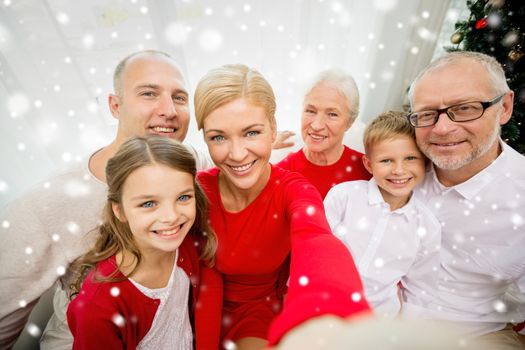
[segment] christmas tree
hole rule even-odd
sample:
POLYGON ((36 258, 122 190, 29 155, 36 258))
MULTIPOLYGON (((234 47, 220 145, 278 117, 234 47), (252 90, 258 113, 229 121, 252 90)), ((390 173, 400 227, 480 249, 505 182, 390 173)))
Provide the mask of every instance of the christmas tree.
POLYGON ((461 50, 481 52, 494 57, 500 62, 505 71, 509 88, 515 92, 513 117, 502 129, 502 139, 521 153, 525 155, 525 132, 524 128, 525 114, 525 1, 519 0, 467 0, 467 5, 471 12, 469 19, 455 23, 456 32, 451 36, 451 42, 457 46, 445 48, 449 51, 461 50))

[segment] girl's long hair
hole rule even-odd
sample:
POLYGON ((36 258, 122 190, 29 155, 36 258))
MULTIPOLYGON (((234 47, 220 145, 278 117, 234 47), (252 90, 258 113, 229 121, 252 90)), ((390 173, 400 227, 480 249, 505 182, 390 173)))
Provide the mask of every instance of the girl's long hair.
MULTIPOLYGON (((140 264, 142 256, 135 242, 128 224, 119 220, 113 212, 112 203, 121 204, 122 192, 125 181, 132 172, 144 166, 156 164, 163 165, 192 175, 195 192, 196 208, 196 215, 195 220, 189 232, 199 244, 201 248, 201 259, 205 261, 208 266, 213 266, 215 253, 217 245, 217 239, 208 222, 208 201, 203 191, 195 179, 197 170, 195 159, 185 146, 176 141, 167 138, 156 136, 147 136, 145 137, 133 137, 122 144, 115 155, 108 162, 106 166, 106 177, 108 188, 107 200, 103 213, 103 223, 98 227, 99 235, 92 249, 73 263, 70 270, 74 275, 74 282, 69 286, 71 298, 79 293, 82 282, 90 271, 100 262, 109 258, 119 252, 125 251, 133 255, 136 262, 133 269, 126 277, 131 276, 140 264)), ((119 272, 120 265, 109 277, 99 277, 95 270, 95 279, 101 281, 112 281, 119 272)))

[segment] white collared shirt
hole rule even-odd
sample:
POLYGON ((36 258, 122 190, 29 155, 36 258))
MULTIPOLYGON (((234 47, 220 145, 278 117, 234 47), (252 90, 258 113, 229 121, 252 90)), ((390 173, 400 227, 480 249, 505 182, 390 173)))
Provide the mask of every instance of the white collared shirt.
POLYGON ((400 312, 401 304, 397 293, 400 280, 407 290, 417 289, 424 301, 429 292, 437 288, 437 277, 439 261, 440 225, 430 211, 417 199, 413 196, 405 206, 394 211, 390 211, 390 207, 384 200, 374 179, 368 181, 352 181, 339 184, 332 188, 327 195, 324 202, 327 218, 333 232, 350 250, 362 279, 367 300, 377 315, 393 318, 400 312))
POLYGON ((407 296, 407 302, 404 311, 408 314, 459 322, 458 326, 463 326, 466 332, 476 336, 503 329, 508 322, 519 322, 525 320, 525 158, 500 140, 503 151, 493 163, 470 179, 458 185, 447 188, 439 182, 433 168, 428 174, 420 188, 416 190, 416 197, 426 202, 427 206, 435 213, 442 226, 442 241, 439 289, 432 303, 421 300, 417 294, 407 296))

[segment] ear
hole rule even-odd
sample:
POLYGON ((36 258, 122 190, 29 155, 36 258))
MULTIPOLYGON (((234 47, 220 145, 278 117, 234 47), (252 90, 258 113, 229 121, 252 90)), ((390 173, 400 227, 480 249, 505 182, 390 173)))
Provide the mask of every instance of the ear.
POLYGON ((502 125, 506 124, 510 119, 512 116, 513 108, 514 92, 512 91, 508 91, 502 99, 502 113, 500 117, 500 121, 499 124, 502 125))
POLYGON ((115 202, 112 202, 111 204, 113 213, 117 218, 119 221, 123 222, 127 222, 127 220, 122 209, 120 204, 115 202))
POLYGON ((364 156, 363 154, 362 161, 364 166, 369 173, 373 175, 372 167, 371 166, 371 162, 367 156, 366 157, 366 153, 364 156))
POLYGON ((120 112, 119 114, 119 110, 121 103, 120 98, 118 95, 114 94, 109 94, 108 99, 108 103, 110 111, 114 118, 118 119, 120 112))
POLYGON ((276 122, 275 117, 271 123, 272 140, 272 144, 274 144, 276 140, 277 136, 277 129, 276 122))
POLYGON ((346 124, 345 132, 346 131, 348 131, 353 124, 355 120, 356 119, 353 119, 349 118, 346 124))

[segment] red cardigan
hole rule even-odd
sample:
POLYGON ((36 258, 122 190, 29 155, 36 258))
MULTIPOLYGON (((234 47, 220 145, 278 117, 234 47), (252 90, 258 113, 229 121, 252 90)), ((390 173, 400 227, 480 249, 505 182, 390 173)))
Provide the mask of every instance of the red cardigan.
MULTIPOLYGON (((109 276, 117 269, 114 256, 97 264, 96 269, 88 274, 79 294, 69 305, 67 312, 68 325, 74 337, 73 349, 135 349, 137 345, 149 331, 159 304, 159 300, 150 298, 141 293, 120 271, 116 277, 125 279, 118 282, 97 282, 92 278, 95 270, 99 276, 109 276), (110 294, 113 287, 119 288, 119 294, 116 298, 110 294)), ((189 302, 190 317, 195 335, 196 349, 200 350, 217 349, 219 345, 219 338, 222 292, 221 277, 212 269, 205 267, 199 259, 198 252, 195 248, 197 240, 190 234, 185 239, 179 248, 179 256, 177 265, 183 269, 190 278, 191 288, 189 302)))
POLYGON ((344 145, 344 150, 342 155, 336 163, 325 166, 321 166, 311 163, 306 157, 302 149, 290 154, 276 165, 284 169, 300 173, 310 181, 319 191, 323 200, 331 188, 335 185, 343 182, 357 180, 369 180, 371 175, 364 166, 362 160, 363 154, 344 145))

